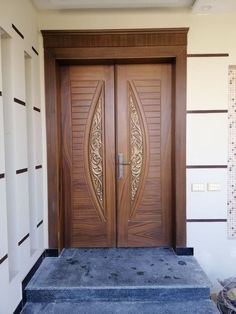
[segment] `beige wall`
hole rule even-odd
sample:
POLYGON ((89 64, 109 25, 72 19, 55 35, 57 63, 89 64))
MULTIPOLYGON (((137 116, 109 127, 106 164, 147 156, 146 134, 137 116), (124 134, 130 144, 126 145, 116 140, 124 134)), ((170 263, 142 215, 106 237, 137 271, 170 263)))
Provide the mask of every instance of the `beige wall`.
POLYGON ((231 40, 235 37, 236 18, 236 14, 208 15, 195 15, 188 13, 160 13, 154 9, 152 10, 105 10, 91 11, 85 10, 83 11, 71 10, 62 13, 58 11, 45 11, 40 13, 39 18, 39 23, 40 29, 108 29, 131 28, 159 28, 182 27, 190 27, 188 51, 190 53, 199 52, 197 53, 227 51, 235 54, 236 50, 236 43, 231 40))

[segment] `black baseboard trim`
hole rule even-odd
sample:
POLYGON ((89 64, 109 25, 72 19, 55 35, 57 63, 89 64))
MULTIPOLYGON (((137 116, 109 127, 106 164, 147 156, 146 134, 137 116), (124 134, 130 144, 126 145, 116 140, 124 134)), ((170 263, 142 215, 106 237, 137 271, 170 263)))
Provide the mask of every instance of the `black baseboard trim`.
POLYGON ((13 313, 14 314, 20 314, 23 308, 22 303, 22 302, 21 300, 17 307, 13 313))
POLYGON ((194 248, 190 247, 178 247, 174 248, 174 250, 176 254, 176 255, 181 256, 193 256, 194 254, 194 248))
POLYGON ((45 252, 45 257, 58 257, 59 255, 59 250, 57 249, 46 249, 45 252))
POLYGON ((17 307, 13 313, 14 314, 20 314, 26 302, 26 287, 41 264, 45 258, 46 257, 58 257, 59 255, 59 250, 57 249, 45 249, 45 250, 38 259, 33 266, 22 282, 22 299, 17 307))

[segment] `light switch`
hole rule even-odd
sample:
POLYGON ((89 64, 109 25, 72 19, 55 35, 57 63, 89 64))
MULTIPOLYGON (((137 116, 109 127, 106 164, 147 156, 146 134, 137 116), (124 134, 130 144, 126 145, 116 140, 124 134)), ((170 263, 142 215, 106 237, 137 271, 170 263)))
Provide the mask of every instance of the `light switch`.
POLYGON ((221 184, 219 183, 208 183, 207 186, 208 191, 221 191, 221 184))
POLYGON ((191 188, 192 192, 204 192, 206 191, 206 187, 205 183, 192 183, 191 188))

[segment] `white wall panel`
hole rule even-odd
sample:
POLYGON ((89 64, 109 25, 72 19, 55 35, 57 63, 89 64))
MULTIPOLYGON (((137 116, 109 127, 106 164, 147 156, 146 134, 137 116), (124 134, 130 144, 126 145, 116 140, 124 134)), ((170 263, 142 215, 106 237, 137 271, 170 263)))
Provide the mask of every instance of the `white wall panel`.
POLYGON ((228 68, 227 70, 228 62, 228 58, 222 57, 206 58, 203 57, 199 58, 188 58, 187 61, 187 110, 204 110, 227 109, 228 103, 228 68))
POLYGON ((228 143, 227 145, 228 133, 227 123, 228 121, 227 114, 215 113, 217 114, 187 114, 187 165, 226 165, 227 163, 228 143))
POLYGON ((22 105, 15 103, 14 109, 15 111, 15 148, 17 156, 16 161, 16 170, 19 169, 27 168, 28 166, 28 159, 27 138, 27 124, 26 107, 22 105))
POLYGON ((9 310, 11 295, 9 289, 9 273, 8 260, 5 260, 0 266, 0 279, 1 277, 0 284, 0 294, 1 298, 0 307, 0 314, 4 314, 13 313, 9 310))
POLYGON ((18 234, 17 236, 19 241, 25 236, 29 233, 29 204, 28 183, 28 174, 27 172, 19 174, 16 178, 17 186, 16 200, 17 212, 19 226, 18 230, 18 234))
POLYGON ((218 284, 217 279, 221 279, 222 280, 229 277, 235 277, 236 253, 236 249, 235 240, 227 240, 227 223, 222 222, 216 223, 218 222, 210 223, 212 222, 197 223, 189 222, 187 225, 187 229, 188 241, 187 245, 190 247, 194 247, 195 255, 201 265, 213 283, 214 287, 214 290, 220 288, 218 284))
POLYGON ((34 111, 34 115, 35 131, 35 165, 41 165, 42 163, 42 128, 41 124, 42 124, 41 118, 41 114, 38 112, 34 111))
POLYGON ((12 58, 14 75, 13 86, 13 96, 23 101, 25 101, 25 90, 24 69, 24 43, 22 39, 16 34, 14 34, 14 39, 12 42, 13 47, 12 48, 12 58))
MULTIPOLYGON (((5 156, 4 139, 4 132, 3 115, 3 107, 2 98, 0 95, 0 173, 5 173, 5 156)), ((1 91, 1 87, 0 89, 1 91)))
POLYGON ((227 169, 187 169, 187 219, 227 219, 227 169), (203 183, 207 189, 203 192, 192 192, 192 183, 203 183), (208 191, 208 183, 215 183, 220 184, 220 191, 208 191))
POLYGON ((39 56, 35 55, 32 55, 32 78, 33 82, 32 86, 33 90, 32 96, 33 100, 32 105, 34 104, 35 107, 40 108, 41 108, 40 93, 40 69, 39 60, 39 56))
POLYGON ((37 169, 35 174, 36 184, 36 197, 37 215, 37 223, 39 223, 42 219, 43 221, 43 169, 37 169))
POLYGON ((0 179, 0 218, 1 216, 0 223, 0 259, 8 253, 7 231, 7 216, 6 197, 6 188, 5 179, 0 179))

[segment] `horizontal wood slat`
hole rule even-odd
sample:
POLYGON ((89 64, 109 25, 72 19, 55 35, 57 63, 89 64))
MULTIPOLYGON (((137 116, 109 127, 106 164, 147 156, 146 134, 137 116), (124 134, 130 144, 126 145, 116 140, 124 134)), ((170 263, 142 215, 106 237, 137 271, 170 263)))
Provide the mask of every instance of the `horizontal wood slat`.
POLYGON ((58 47, 62 48, 99 47, 131 47, 154 46, 186 46, 187 42, 186 32, 187 33, 189 28, 175 28, 169 29, 146 29, 112 30, 100 30, 99 32, 95 30, 77 31, 63 31, 43 30, 44 44, 44 48, 54 48, 58 47), (67 41, 63 40, 66 35, 67 41))

